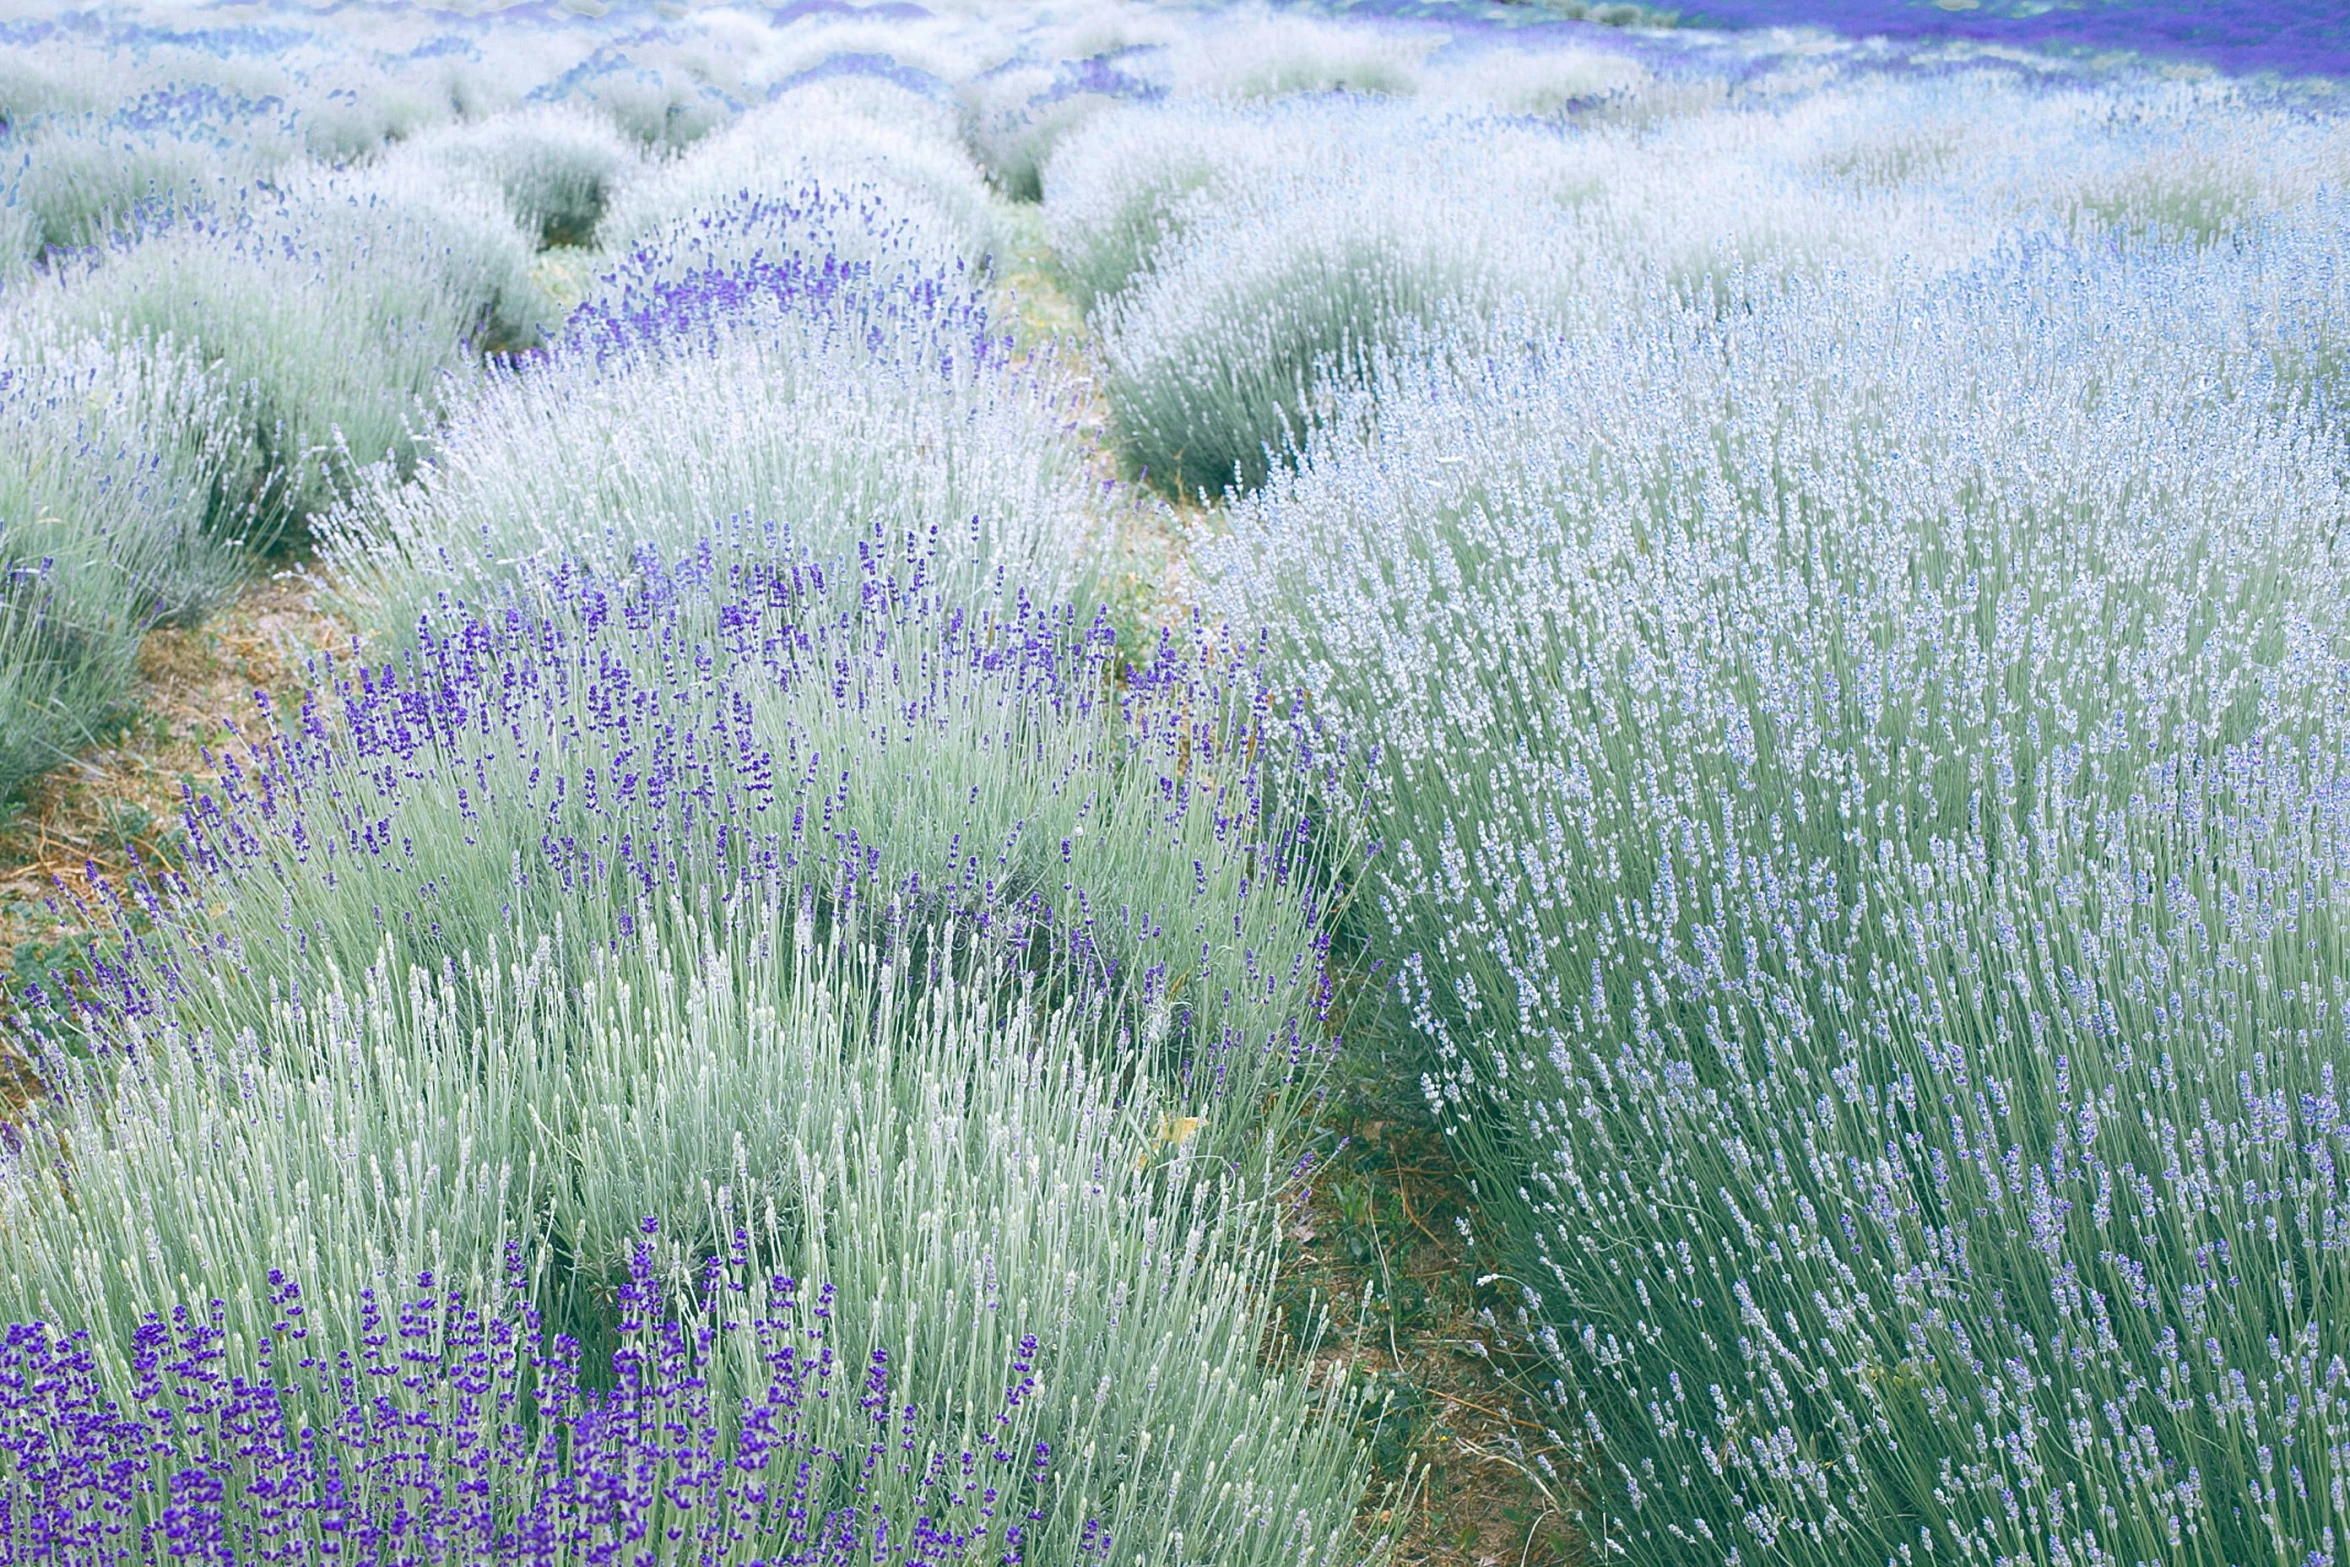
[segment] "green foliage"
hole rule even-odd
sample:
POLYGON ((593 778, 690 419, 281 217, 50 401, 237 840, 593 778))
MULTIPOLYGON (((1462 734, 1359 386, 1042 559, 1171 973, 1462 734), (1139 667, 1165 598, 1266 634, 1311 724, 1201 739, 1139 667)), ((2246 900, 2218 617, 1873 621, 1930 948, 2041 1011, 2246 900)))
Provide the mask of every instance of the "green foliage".
POLYGON ((33 337, 0 370, 0 628, 0 797, 92 740, 129 697, 141 634, 156 624, 197 615, 239 578, 247 557, 241 533, 250 520, 236 454, 222 437, 229 400, 219 379, 168 340, 44 343, 33 337))
MULTIPOLYGON (((303 1280, 319 1350, 350 1345, 349 1301, 422 1270, 468 1290, 495 1283, 509 1238, 529 1245, 560 1323, 607 1343, 619 1266, 647 1211, 675 1216, 663 1237, 684 1270, 747 1224, 781 1266, 840 1286, 834 1334, 855 1359, 886 1346, 911 1403, 948 1423, 984 1418, 1002 1400, 1001 1370, 1024 1329, 1043 1339, 1036 1432, 1058 1454, 1044 1553, 1067 1556, 1091 1518, 1146 1555, 1204 1536, 1230 1561, 1353 1561, 1350 1517, 1365 1480, 1347 1430, 1354 1401, 1341 1376, 1262 1367, 1264 1276, 1273 1258, 1262 1207, 1221 1161, 1195 1158, 1161 1134, 1169 1103, 1140 1059, 1120 1057, 1115 1013, 1047 1002, 1018 982, 957 981, 951 928, 897 953, 828 945, 806 918, 763 904, 703 917, 682 906, 632 941, 588 948, 558 925, 523 953, 488 943, 439 974, 382 961, 346 975, 324 966, 250 1030, 212 1033, 165 1021, 131 1025, 119 1061, 46 1063, 56 1093, 26 1129, 5 1193, 11 1269, 0 1289, 11 1317, 119 1321, 205 1299, 213 1281, 278 1265, 303 1280), (70 1148, 70 1194, 42 1172, 70 1148), (907 959, 927 949, 935 979, 907 959)), ((269 1303, 243 1295, 227 1303, 230 1330, 252 1341, 269 1303)))
POLYGON ((592 239, 611 199, 639 168, 639 154, 613 127, 576 109, 547 106, 425 132, 402 143, 385 162, 428 171, 440 182, 480 181, 496 191, 513 223, 540 248, 586 245, 592 239))
POLYGON ((270 516, 300 518, 324 510, 354 471, 379 462, 407 462, 419 432, 477 337, 534 340, 545 323, 543 302, 529 276, 529 246, 502 210, 478 192, 432 189, 422 180, 358 175, 308 178, 215 226, 190 221, 71 269, 27 296, 24 313, 54 335, 97 334, 186 344, 205 358, 235 401, 216 429, 236 445, 270 516))
POLYGON ((1334 398, 1298 471, 1238 511, 1219 556, 1227 602, 1271 621, 1288 668, 1382 745, 1381 952, 1399 968, 1398 1001, 1424 1041, 1429 1103, 1479 1173, 1482 1245, 1515 1281, 1595 1491, 1584 1529, 1635 1561, 1903 1559, 1904 1551, 2023 1555, 2054 1539, 2080 1558, 2241 1560, 2320 1548, 2328 1523, 2317 1459, 2341 1415, 2317 1368, 2350 1349, 2324 1306, 2343 1282, 2320 1217, 2344 1203, 2336 1162, 2342 659, 2340 503, 2316 427, 2275 417, 2263 350, 2219 325, 2248 272, 2311 263, 2302 232, 2260 260, 2008 258, 1931 287, 1844 276, 1766 293, 1750 315, 1659 306, 1625 326, 1539 351, 1443 352, 1381 368, 1368 391, 1334 398), (2307 1494, 2269 1489, 2262 1454, 2310 1453, 2307 1494))
POLYGON ((1021 595, 1089 602, 1106 544, 1108 508, 1085 447, 1071 429, 1076 389, 1050 364, 1008 365, 969 295, 946 291, 939 306, 885 286, 819 310, 797 297, 743 300, 720 330, 678 322, 676 340, 567 343, 533 364, 489 370, 452 418, 411 483, 382 472, 319 529, 352 616, 370 629, 401 638, 440 595, 480 604, 536 568, 576 562, 618 579, 645 550, 670 561, 717 535, 787 560, 806 554, 830 563, 920 540, 924 580, 960 604, 1005 604, 1021 595))
POLYGON ((10 196, 30 218, 30 245, 34 255, 100 246, 141 221, 164 223, 184 210, 199 209, 253 173, 251 154, 222 146, 213 136, 118 130, 94 120, 44 124, 31 139, 9 188, 10 196))

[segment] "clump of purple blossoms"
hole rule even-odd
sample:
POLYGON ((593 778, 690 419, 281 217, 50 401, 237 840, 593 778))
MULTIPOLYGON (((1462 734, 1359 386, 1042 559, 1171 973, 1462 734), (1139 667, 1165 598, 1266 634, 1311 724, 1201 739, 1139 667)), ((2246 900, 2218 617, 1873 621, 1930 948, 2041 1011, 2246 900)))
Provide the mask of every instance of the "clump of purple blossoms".
POLYGON ((1130 658, 1106 622, 1018 601, 1003 615, 974 615, 935 602, 879 554, 841 575, 704 552, 669 569, 651 561, 627 584, 560 569, 538 584, 550 608, 449 609, 406 662, 337 675, 339 712, 315 698, 223 766, 217 788, 188 797, 186 878, 138 890, 147 907, 123 912, 127 961, 92 961, 89 1022, 226 998, 241 1017, 273 991, 296 994, 328 963, 359 973, 388 941, 397 964, 445 968, 494 935, 523 940, 560 927, 583 953, 633 943, 680 908, 712 915, 811 908, 825 929, 883 941, 946 916, 1071 991, 1127 1009, 1138 1044, 1211 1091, 1251 1093, 1325 1055, 1331 886, 1350 839, 1330 822, 1352 763, 1292 698, 1278 698, 1199 627, 1130 658))
POLYGON ((972 365, 1005 364, 1011 340, 991 325, 989 312, 960 265, 923 260, 914 229, 871 192, 847 192, 811 182, 790 195, 750 191, 672 225, 628 254, 571 314, 555 351, 590 354, 599 361, 644 350, 718 343, 750 322, 795 316, 839 330, 879 357, 901 342, 951 376, 959 353, 972 365))
MULTIPOLYGON (((359 1297, 360 1352, 308 1353, 312 1301, 282 1272, 269 1275, 273 1327, 246 1370, 219 1307, 146 1317, 118 1361, 83 1331, 19 1323, 0 1340, 0 1559, 22 1563, 239 1562, 505 1563, 1016 1564, 1042 1509, 1051 1453, 1026 1435, 1022 1409, 1034 1390, 1035 1337, 1023 1337, 1002 1404, 974 1442, 926 1443, 920 1412, 893 1399, 888 1355, 877 1348, 859 1376, 826 1342, 832 1287, 803 1298, 794 1279, 776 1274, 755 1291, 735 1258, 711 1258, 694 1311, 669 1309, 648 1222, 618 1296, 619 1341, 607 1386, 590 1385, 577 1341, 542 1331, 519 1252, 510 1250, 504 1296, 484 1306, 425 1275, 399 1300, 359 1297)), ((1088 1548, 1107 1554, 1103 1531, 1087 1529, 1088 1548)))

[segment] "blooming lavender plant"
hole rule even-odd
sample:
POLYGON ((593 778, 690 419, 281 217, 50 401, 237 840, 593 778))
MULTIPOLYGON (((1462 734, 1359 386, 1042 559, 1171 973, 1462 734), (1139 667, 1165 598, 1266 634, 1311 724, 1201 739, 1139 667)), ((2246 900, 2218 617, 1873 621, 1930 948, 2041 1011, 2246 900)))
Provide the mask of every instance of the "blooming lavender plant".
POLYGON ((2342 1342, 2327 1216, 2341 1204, 2336 1137, 2343 603, 2327 431, 2279 417, 2268 356, 2222 306, 2261 264, 2184 255, 2135 267, 2042 253, 1946 282, 1788 287, 1736 322, 1668 311, 1540 353, 1442 354, 1335 403, 1299 474, 1239 510, 1220 556, 1224 607, 1264 618, 1316 697, 1379 740, 1388 795, 1376 937, 1426 1055, 1429 1102, 1476 1165, 1489 1270, 1519 1296, 1593 1499, 1584 1524, 1599 1547, 1640 1561, 1910 1559, 1947 1554, 2124 1561, 2302 1556, 2329 1549, 2342 1342), (2116 278, 2162 309, 2116 310, 2116 278))
POLYGON ((367 1351, 358 1303, 422 1272, 478 1301, 503 1277, 506 1239, 522 1242, 550 1320, 591 1346, 613 1343, 612 1292, 647 1243, 634 1215, 662 1203, 679 1217, 658 1240, 660 1275, 691 1285, 711 1251, 731 1255, 746 1227, 762 1251, 838 1281, 833 1337, 851 1366, 887 1349, 911 1400, 980 1452, 1003 1364, 1030 1361, 1034 1434, 1061 1455, 1033 1542, 1046 1559, 1074 1558, 1102 1532, 1147 1555, 1214 1538, 1225 1560, 1350 1562, 1364 1552, 1350 1521, 1365 1478, 1348 1427, 1361 1406, 1342 1369, 1265 1367, 1272 1213, 1178 1115, 1182 1104, 1126 1046, 1125 1021, 1098 1002, 1051 1002, 1038 986, 958 957, 951 929, 859 946, 772 905, 697 910, 677 896, 666 919, 583 953, 558 921, 513 960, 501 948, 395 978, 388 959, 346 978, 317 967, 302 998, 235 1037, 164 1018, 123 1020, 115 1059, 48 1058, 49 1095, 20 1129, 1 1174, 7 1315, 22 1321, 131 1321, 186 1305, 240 1344, 270 1338, 283 1312, 243 1282, 288 1257, 316 1303, 305 1352, 332 1362, 367 1351))
POLYGON ((253 174, 255 159, 208 127, 187 135, 154 128, 133 129, 91 117, 83 122, 45 123, 29 145, 7 188, 11 199, 30 218, 28 240, 32 257, 98 246, 144 220, 165 220, 184 208, 203 208, 253 174))
POLYGON ((750 198, 703 215, 613 269, 573 316, 565 337, 544 360, 492 373, 439 437, 413 486, 387 471, 322 528, 351 605, 364 622, 402 635, 438 593, 479 601, 499 584, 570 562, 619 575, 646 549, 671 558, 721 528, 747 541, 772 534, 779 559, 805 552, 836 561, 881 539, 925 539, 930 581, 974 609, 1026 591, 1054 600, 1085 599, 1105 554, 1111 506, 1073 426, 1076 389, 1056 367, 1013 362, 985 307, 957 271, 921 270, 897 219, 867 198, 810 186, 787 198, 750 198))
POLYGON ((1168 48, 1163 67, 1174 90, 1183 96, 1208 99, 1253 100, 1339 92, 1367 95, 1410 96, 1421 84, 1423 58, 1443 40, 1435 29, 1369 21, 1352 23, 1298 12, 1284 13, 1243 7, 1209 25, 1195 27, 1168 48))
POLYGON ((648 153, 676 153, 691 146, 731 120, 743 105, 721 88, 676 65, 636 59, 601 42, 584 58, 531 93, 537 101, 568 104, 599 114, 642 145, 648 153))
POLYGON ((875 1349, 858 1374, 826 1340, 836 1292, 827 1284, 807 1298, 789 1275, 755 1271, 747 1233, 731 1253, 711 1257, 683 1310, 669 1301, 650 1240, 640 1242, 617 1296, 618 1344, 605 1375, 589 1374, 578 1342, 542 1327, 519 1249, 509 1253, 503 1285, 485 1302, 422 1274, 405 1293, 322 1305, 282 1270, 268 1274, 269 1332, 250 1348, 231 1338, 222 1305, 147 1316, 118 1351, 101 1356, 88 1332, 16 1324, 0 1344, 0 1536, 14 1562, 289 1561, 348 1554, 386 1563, 497 1559, 547 1564, 606 1559, 777 1563, 1021 1561, 1050 1477, 1050 1446, 1033 1439, 1035 1337, 1023 1338, 999 1409, 976 1429, 943 1433, 897 1393, 887 1352, 875 1349), (315 1352, 312 1323, 337 1307, 357 1314, 359 1351, 315 1352))
POLYGON ((102 335, 172 340, 202 353, 239 397, 227 427, 249 447, 253 466, 276 477, 269 494, 282 513, 298 517, 324 510, 353 470, 381 461, 404 462, 449 373, 465 365, 469 343, 490 333, 535 335, 538 305, 524 240, 491 196, 353 176, 311 175, 286 186, 87 258, 28 291, 18 305, 31 329, 55 336, 102 335))
POLYGON ((229 399, 217 378, 172 343, 43 342, 27 334, 0 361, 0 625, 0 797, 82 744, 128 694, 140 635, 154 624, 198 615, 243 572, 248 557, 239 534, 248 517, 234 460, 221 429, 229 399))
POLYGON ((788 190, 738 193, 652 231, 590 286, 570 324, 569 338, 605 337, 624 325, 626 336, 651 340, 684 333, 703 340, 720 332, 754 300, 765 296, 793 311, 821 314, 854 305, 874 313, 863 329, 887 342, 904 332, 987 339, 985 312, 958 257, 939 254, 914 223, 870 187, 836 187, 812 180, 788 190), (951 322, 932 328, 920 306, 942 310, 951 322), (903 329, 890 326, 896 315, 912 315, 903 329))
POLYGON ((975 271, 983 267, 998 242, 996 219, 981 174, 958 138, 955 117, 917 92, 878 77, 838 76, 795 85, 710 137, 670 165, 631 187, 610 213, 601 237, 610 249, 633 249, 693 214, 741 196, 787 197, 811 183, 871 194, 918 240, 929 265, 960 263, 975 271))
POLYGON ((1108 995, 1131 1016, 1136 1042, 1202 1095, 1251 1102, 1324 1056, 1312 1022, 1326 1004, 1326 918, 1350 839, 1341 797, 1346 753, 1196 630, 1126 659, 1106 624, 1017 602, 1002 614, 972 615, 930 593, 927 548, 894 559, 880 540, 849 576, 714 548, 628 583, 563 571, 541 579, 549 611, 451 609, 406 664, 341 675, 338 715, 315 699, 225 769, 220 789, 189 800, 192 875, 137 960, 102 977, 121 1007, 232 1002, 223 1017, 250 1020, 269 997, 324 966, 355 974, 390 940, 399 963, 431 964, 563 924, 592 940, 627 939, 673 895, 794 907, 812 897, 833 918, 886 925, 948 911, 1079 991, 1108 995))
POLYGON ((637 153, 613 127, 573 108, 544 105, 458 126, 442 127, 408 139, 387 162, 422 164, 444 179, 484 181, 495 188, 515 224, 539 245, 582 245, 592 239, 608 204, 640 167, 637 153))
POLYGON ((1660 136, 1592 135, 1461 110, 1417 111, 1351 100, 1307 101, 1247 111, 1174 103, 1105 115, 1062 147, 1046 173, 1047 217, 1104 336, 1105 389, 1129 462, 1183 496, 1256 486, 1302 431, 1318 380, 1356 376, 1366 355, 1439 323, 1511 320, 1540 335, 1623 312, 1664 279, 1688 291, 1716 291, 1738 256, 1789 266, 1851 234, 1874 233, 1883 247, 1917 238, 1905 213, 1874 212, 1864 225, 1822 198, 1798 205, 1769 168, 1751 123, 1726 120, 1661 158, 1660 136))

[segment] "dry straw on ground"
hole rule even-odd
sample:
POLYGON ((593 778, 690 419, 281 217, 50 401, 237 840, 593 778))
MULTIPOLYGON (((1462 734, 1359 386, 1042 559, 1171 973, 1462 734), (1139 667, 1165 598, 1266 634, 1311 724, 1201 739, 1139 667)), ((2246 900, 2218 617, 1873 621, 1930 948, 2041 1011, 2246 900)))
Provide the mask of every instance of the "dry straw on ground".
POLYGON ((197 628, 157 628, 142 642, 138 684, 121 717, 98 743, 29 785, 0 828, 0 947, 19 976, 58 960, 93 929, 80 904, 96 905, 136 864, 167 865, 175 855, 185 791, 216 778, 224 743, 235 744, 232 724, 251 732, 261 719, 258 703, 298 701, 318 659, 348 652, 350 633, 314 604, 313 582, 295 569, 263 577, 197 628))

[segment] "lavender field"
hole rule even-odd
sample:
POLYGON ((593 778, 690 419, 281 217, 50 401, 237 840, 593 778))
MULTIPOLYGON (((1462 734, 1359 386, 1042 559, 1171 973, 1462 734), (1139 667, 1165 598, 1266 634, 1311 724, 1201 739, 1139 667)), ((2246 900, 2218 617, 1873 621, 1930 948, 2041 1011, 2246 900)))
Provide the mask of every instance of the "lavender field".
POLYGON ((0 9, 0 1563, 870 1564, 2325 1567, 2350 1553, 2350 270, 2350 24, 2318 4, 1981 3, 1180 5, 1153 0, 270 6, 0 9))

